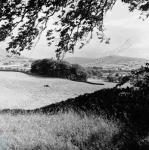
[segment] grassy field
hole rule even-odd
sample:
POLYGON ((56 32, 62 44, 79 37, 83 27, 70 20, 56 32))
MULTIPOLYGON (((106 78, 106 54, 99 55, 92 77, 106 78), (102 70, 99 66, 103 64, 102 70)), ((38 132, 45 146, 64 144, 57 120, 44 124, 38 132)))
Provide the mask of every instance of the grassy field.
POLYGON ((14 116, 9 114, 0 115, 0 149, 5 150, 5 149, 14 150, 14 149, 21 150, 79 150, 107 150, 118 149, 112 143, 112 139, 114 135, 118 134, 120 129, 118 123, 111 120, 110 121, 105 118, 100 116, 100 117, 93 115, 88 116, 84 115, 80 117, 71 111, 68 113, 49 116, 40 114, 24 115, 18 115, 14 116))
MULTIPOLYGON (((37 113, 20 115, 22 114, 13 115, 9 113, 5 114, 0 114, 0 150, 17 150, 82 150, 98 150, 96 149, 105 150, 116 150, 117 148, 112 141, 114 136, 120 132, 120 123, 115 121, 106 119, 104 116, 99 116, 93 115, 87 116, 83 112, 81 116, 76 114, 72 110, 67 113, 59 113, 56 115, 48 115, 37 113)), ((111 83, 94 80, 89 80, 89 83, 70 81, 70 80, 54 78, 49 78, 34 76, 29 75, 17 72, 4 72, 0 71, 0 100, 1 104, 0 109, 9 108, 17 108, 32 109, 37 108, 71 98, 75 97, 81 94, 87 93, 91 93, 100 89, 105 88, 114 87, 115 83, 111 83), (45 87, 46 84, 49 87, 45 87)))
MULTIPOLYGON (((103 88, 109 88, 115 86, 115 83, 104 83, 100 81, 102 83, 106 85, 90 84, 81 82, 77 82, 64 79, 54 78, 47 78, 43 77, 33 76, 18 72, 10 72, 0 71, 0 100, 1 106, 0 104, 0 109, 9 108, 11 109, 14 108, 33 109, 48 105, 54 103, 59 102, 63 100, 68 100, 66 99, 76 97, 79 95, 86 93, 91 93, 95 91, 99 90, 103 88), (44 85, 49 85, 49 87, 45 87, 44 85)), ((90 81, 93 82, 95 81, 90 81)))

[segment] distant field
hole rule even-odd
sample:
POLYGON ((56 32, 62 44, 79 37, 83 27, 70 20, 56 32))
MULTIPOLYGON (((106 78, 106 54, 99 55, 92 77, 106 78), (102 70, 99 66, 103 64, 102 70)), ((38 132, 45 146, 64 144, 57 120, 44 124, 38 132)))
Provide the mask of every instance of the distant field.
MULTIPOLYGON (((9 72, 1 71, 0 74, 0 109, 8 108, 12 109, 13 108, 17 108, 32 109, 37 108, 54 103, 59 102, 63 100, 67 100, 68 98, 72 98, 85 93, 90 93, 99 90, 103 88, 107 88, 114 87, 116 83, 103 83, 106 84, 104 85, 99 85, 80 82, 77 82, 64 79, 54 78, 49 78, 33 76, 18 72, 9 72), (49 85, 49 87, 45 87, 44 85, 49 85)), ((102 83, 104 82, 99 81, 95 80, 89 80, 92 82, 98 83, 102 83)))

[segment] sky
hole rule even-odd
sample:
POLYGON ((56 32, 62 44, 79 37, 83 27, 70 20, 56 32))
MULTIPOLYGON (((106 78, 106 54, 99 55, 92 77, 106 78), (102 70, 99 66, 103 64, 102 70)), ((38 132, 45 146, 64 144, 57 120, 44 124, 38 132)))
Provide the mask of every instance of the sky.
MULTIPOLYGON (((139 17, 140 13, 139 11, 129 12, 128 7, 128 5, 123 3, 119 0, 118 0, 112 10, 110 10, 107 14, 105 18, 104 24, 107 30, 105 32, 106 37, 111 39, 110 44, 100 43, 100 40, 96 37, 93 38, 90 43, 85 46, 81 49, 80 50, 77 46, 73 54, 67 53, 65 57, 80 57, 97 58, 102 57, 108 52, 114 51, 116 49, 125 43, 126 39, 127 40, 131 41, 132 45, 123 51, 115 54, 122 56, 134 57, 143 58, 149 59, 149 28, 148 29, 149 22, 149 18, 144 21, 142 21, 139 17)), ((48 58, 55 57, 55 49, 57 49, 53 46, 48 47, 45 35, 45 33, 44 32, 42 36, 35 48, 30 51, 26 51, 21 54, 25 55, 26 57, 39 58, 48 58)), ((6 46, 6 43, 3 44, 3 50, 6 46)))

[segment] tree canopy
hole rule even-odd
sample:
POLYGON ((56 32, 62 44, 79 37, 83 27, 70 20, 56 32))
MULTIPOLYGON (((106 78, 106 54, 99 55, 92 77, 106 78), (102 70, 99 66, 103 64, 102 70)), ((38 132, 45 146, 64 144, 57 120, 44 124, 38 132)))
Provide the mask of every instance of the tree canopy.
MULTIPOLYGON (((105 43, 109 43, 109 39, 105 37, 104 32, 104 18, 108 10, 112 9, 115 4, 117 0, 1 0, 0 3, 1 10, 0 11, 0 25, 1 23, 0 30, 1 35, 0 38, 0 42, 5 40, 8 36, 12 40, 10 41, 6 50, 11 52, 15 54, 20 54, 20 52, 26 49, 31 50, 36 44, 39 40, 41 36, 42 32, 46 30, 46 34, 47 40, 49 47, 53 43, 55 39, 55 35, 58 34, 59 38, 58 44, 56 44, 56 56, 59 60, 61 53, 71 52, 73 53, 77 42, 81 43, 80 48, 82 48, 85 44, 89 43, 93 36, 93 30, 97 35, 101 42, 105 41, 105 43), (53 23, 54 29, 47 25, 50 20, 52 16, 56 18, 53 23), (14 35, 13 31, 17 28, 18 33, 14 35)), ((124 3, 127 3, 129 6, 129 10, 132 11, 135 9, 141 10, 141 17, 142 15, 147 18, 149 15, 148 11, 149 9, 149 2, 145 0, 120 0, 124 3)))
POLYGON ((67 62, 63 61, 54 60, 50 59, 44 59, 42 60, 37 60, 32 63, 31 68, 31 73, 33 73, 50 77, 54 77, 65 78, 72 80, 82 81, 86 81, 88 77, 88 73, 87 73, 86 69, 81 66, 77 64, 71 64, 67 62))

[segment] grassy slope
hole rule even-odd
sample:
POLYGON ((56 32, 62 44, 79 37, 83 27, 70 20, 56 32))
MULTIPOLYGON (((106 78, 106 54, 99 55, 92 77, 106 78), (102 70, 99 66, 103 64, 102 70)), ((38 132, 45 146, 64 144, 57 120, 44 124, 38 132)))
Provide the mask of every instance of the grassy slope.
POLYGON ((1 132, 0 143, 0 149, 7 149, 11 150, 13 149, 26 150, 24 149, 31 150, 36 150, 41 149, 48 150, 46 149, 55 150, 81 150, 79 149, 86 150, 98 150, 96 149, 105 150, 116 149, 112 143, 113 136, 119 132, 118 124, 104 118, 93 115, 89 117, 85 116, 81 117, 72 112, 50 116, 40 114, 24 115, 18 115, 14 116, 9 114, 0 115, 0 122, 1 120, 0 128, 1 132))
POLYGON ((112 83, 105 83, 105 85, 95 85, 81 82, 77 82, 64 79, 54 78, 49 78, 34 76, 29 75, 17 72, 0 72, 0 100, 1 106, 0 104, 0 109, 9 108, 14 108, 33 109, 41 107, 64 100, 69 99, 67 98, 72 98, 85 93, 90 93, 103 88, 110 87, 112 87, 116 84, 112 83), (47 85, 48 83, 49 87, 44 87, 44 85, 47 85))

